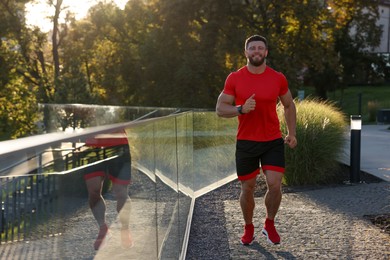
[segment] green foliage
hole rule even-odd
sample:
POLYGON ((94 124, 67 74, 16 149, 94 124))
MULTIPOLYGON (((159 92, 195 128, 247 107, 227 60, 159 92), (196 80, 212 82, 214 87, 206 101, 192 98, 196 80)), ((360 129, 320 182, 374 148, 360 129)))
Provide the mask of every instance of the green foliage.
MULTIPOLYGON (((378 109, 383 109, 390 108, 390 102, 388 97, 390 96, 390 88, 388 85, 384 86, 371 86, 351 86, 347 88, 334 91, 328 93, 328 98, 338 106, 345 114, 348 120, 350 115, 354 115, 358 114, 359 110, 359 95, 361 95, 361 110, 363 123, 367 124, 376 122, 376 114, 378 109)), ((311 89, 307 89, 309 93, 311 89)))
MULTIPOLYGON (((291 185, 324 184, 332 181, 338 171, 338 165, 337 160, 341 154, 344 146, 346 124, 344 116, 332 103, 315 100, 305 100, 296 103, 297 111, 297 134, 298 146, 294 149, 286 148, 286 172, 284 176, 284 184, 291 185)), ((281 131, 286 132, 286 125, 282 119, 281 131)), ((278 110, 281 119, 283 114, 280 106, 278 110)))
MULTIPOLYGON (((386 71, 382 57, 367 55, 366 50, 378 45, 380 28, 375 24, 378 13, 378 1, 348 0, 326 1, 301 1, 295 0, 281 1, 261 0, 257 1, 223 0, 172 0, 168 1, 156 0, 130 0, 122 11, 110 1, 101 1, 91 8, 87 17, 79 21, 70 15, 64 24, 59 24, 55 30, 55 37, 48 43, 49 36, 36 29, 27 28, 23 17, 26 0, 16 1, 4 1, 0 8, 0 30, 2 37, 1 47, 11 44, 15 48, 13 52, 0 53, 0 82, 7 82, 12 76, 7 72, 11 71, 24 79, 23 84, 35 89, 35 100, 42 103, 70 103, 201 108, 212 108, 228 74, 246 63, 243 51, 243 44, 246 37, 253 34, 264 34, 271 44, 267 63, 286 75, 292 90, 302 87, 304 80, 311 80, 321 98, 326 98, 326 92, 349 83, 361 75, 368 80, 385 77, 386 71), (354 37, 349 34, 351 27, 357 31, 354 37)), ((52 1, 52 14, 64 11, 60 5, 61 1, 52 1)))
POLYGON ((34 89, 29 89, 28 85, 25 85, 21 76, 11 80, 0 90, 0 140, 5 140, 23 137, 36 133, 36 127, 34 123, 37 119, 37 105, 34 93, 34 89))
POLYGON ((214 111, 210 112, 190 112, 157 120, 153 123, 147 123, 133 126, 127 130, 133 160, 145 167, 149 170, 153 172, 157 170, 161 172, 169 178, 176 181, 176 173, 179 172, 179 178, 186 180, 193 178, 191 174, 193 173, 197 176, 194 180, 196 190, 198 181, 204 183, 213 183, 222 179, 234 173, 235 165, 234 155, 235 147, 237 120, 232 119, 228 120, 217 117, 214 111))
POLYGON ((368 51, 380 45, 380 38, 382 34, 382 28, 376 25, 379 17, 379 10, 377 2, 373 1, 367 1, 359 0, 357 1, 352 1, 346 5, 345 1, 336 1, 333 5, 336 9, 335 15, 339 17, 341 16, 344 21, 345 27, 334 32, 335 38, 335 51, 339 53, 339 63, 342 69, 340 76, 340 83, 344 85, 354 84, 383 82, 386 73, 386 57, 381 56, 376 53, 372 53, 368 51), (352 29, 354 33, 351 34, 352 29))
POLYGON ((230 119, 218 118, 215 112, 198 112, 194 113, 194 150, 203 149, 209 147, 215 147, 227 145, 235 144, 236 138, 236 132, 238 123, 238 119, 230 119))
POLYGON ((373 122, 377 121, 376 120, 377 112, 380 106, 379 102, 375 101, 369 101, 367 105, 368 115, 368 121, 373 122))

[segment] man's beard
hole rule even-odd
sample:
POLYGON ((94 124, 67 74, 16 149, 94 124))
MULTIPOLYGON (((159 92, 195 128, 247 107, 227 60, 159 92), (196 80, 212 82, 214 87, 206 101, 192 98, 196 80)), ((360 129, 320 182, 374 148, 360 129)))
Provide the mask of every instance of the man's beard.
POLYGON ((264 64, 265 60, 265 57, 261 57, 260 59, 256 60, 255 60, 251 57, 249 57, 249 63, 254 66, 257 67, 258 67, 264 64))

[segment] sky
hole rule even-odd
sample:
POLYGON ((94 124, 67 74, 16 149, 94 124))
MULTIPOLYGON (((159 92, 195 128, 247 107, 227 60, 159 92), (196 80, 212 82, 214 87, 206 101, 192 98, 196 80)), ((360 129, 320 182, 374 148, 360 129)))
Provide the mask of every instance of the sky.
MULTIPOLYGON (((47 32, 52 29, 52 24, 48 18, 45 18, 54 14, 54 7, 51 7, 46 4, 47 0, 37 0, 35 4, 30 3, 26 4, 26 13, 27 11, 26 20, 27 25, 35 25, 40 27, 42 31, 47 32)), ((76 19, 80 19, 86 16, 87 12, 89 8, 97 3, 102 0, 63 0, 63 7, 69 6, 68 10, 76 14, 76 19)), ((128 0, 113 0, 121 9, 123 9, 128 0)), ((61 13, 64 17, 65 12, 61 13)))

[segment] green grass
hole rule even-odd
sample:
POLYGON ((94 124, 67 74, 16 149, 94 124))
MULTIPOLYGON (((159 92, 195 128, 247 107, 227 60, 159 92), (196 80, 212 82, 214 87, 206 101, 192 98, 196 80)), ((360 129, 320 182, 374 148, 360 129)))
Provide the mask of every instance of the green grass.
MULTIPOLYGON (((235 161, 234 156, 237 125, 237 118, 228 119, 218 118, 214 112, 187 114, 166 118, 155 122, 151 125, 143 125, 127 129, 133 160, 141 163, 153 170, 158 169, 165 173, 167 177, 177 178, 174 173, 180 172, 184 180, 194 180, 194 183, 198 183, 197 179, 202 179, 202 183, 212 183, 223 178, 235 170, 235 161), (186 176, 191 175, 194 170, 195 176, 186 176)), ((337 172, 338 164, 336 160, 342 150, 346 125, 345 115, 330 102, 322 102, 315 100, 308 99, 297 103, 297 136, 299 144, 295 149, 286 149, 286 171, 284 183, 290 185, 323 184, 331 182, 337 172)), ((286 134, 286 128, 281 107, 278 111, 282 124, 282 131, 286 134)))
MULTIPOLYGON (((376 113, 378 109, 386 108, 390 108, 390 86, 351 86, 343 90, 337 90, 332 92, 328 92, 328 99, 336 104, 345 114, 348 118, 351 115, 357 115, 359 112, 359 94, 361 94, 361 109, 362 119, 364 124, 371 124, 376 123, 376 113)), ((314 96, 314 87, 304 87, 305 93, 305 97, 310 96, 314 96)))

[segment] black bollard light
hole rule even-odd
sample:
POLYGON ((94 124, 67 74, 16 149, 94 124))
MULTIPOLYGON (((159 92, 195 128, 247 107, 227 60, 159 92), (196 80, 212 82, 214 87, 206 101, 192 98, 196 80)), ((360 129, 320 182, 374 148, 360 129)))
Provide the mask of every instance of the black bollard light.
POLYGON ((360 182, 360 170, 361 148, 361 128, 362 124, 361 119, 361 115, 351 115, 350 120, 351 118, 351 130, 350 151, 350 181, 351 183, 355 183, 360 182))

